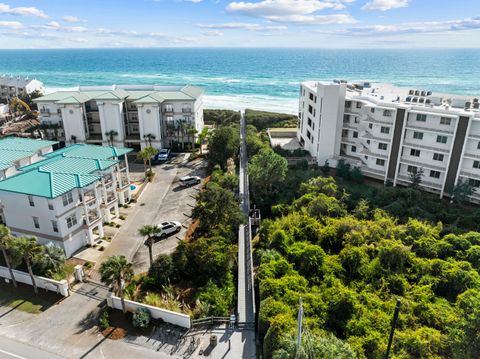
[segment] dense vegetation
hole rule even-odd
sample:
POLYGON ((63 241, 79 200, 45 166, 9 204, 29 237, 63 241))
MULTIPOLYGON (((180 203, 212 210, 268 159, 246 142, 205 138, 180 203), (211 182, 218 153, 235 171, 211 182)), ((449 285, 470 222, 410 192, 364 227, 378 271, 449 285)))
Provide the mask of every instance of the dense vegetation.
POLYGON ((381 358, 385 352, 392 313, 396 298, 401 298, 402 305, 392 358, 478 358, 480 354, 480 233, 472 232, 461 234, 447 233, 441 223, 434 225, 415 219, 400 220, 375 207, 365 200, 358 200, 353 208, 350 194, 339 187, 333 178, 320 177, 311 179, 300 186, 299 195, 291 204, 282 206, 282 216, 263 222, 256 248, 257 272, 261 303, 259 317, 260 338, 264 338, 263 348, 266 358, 292 358, 292 336, 295 332, 299 297, 303 298, 305 313, 305 327, 316 343, 324 342, 346 353, 344 357, 381 358))
MULTIPOLYGON (((247 124, 254 126, 259 131, 265 130, 272 127, 290 127, 295 128, 297 125, 297 116, 288 114, 269 112, 246 109, 245 114, 247 124)), ((229 110, 218 110, 206 109, 204 112, 204 122, 209 125, 224 126, 235 124, 239 125, 240 119, 240 112, 229 110)))

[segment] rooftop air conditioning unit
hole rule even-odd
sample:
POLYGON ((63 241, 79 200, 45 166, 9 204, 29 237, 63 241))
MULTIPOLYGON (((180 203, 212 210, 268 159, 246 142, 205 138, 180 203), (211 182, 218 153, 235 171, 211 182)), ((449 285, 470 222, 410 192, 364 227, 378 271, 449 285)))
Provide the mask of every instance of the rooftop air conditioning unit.
POLYGON ((477 102, 473 104, 473 108, 476 109, 480 109, 480 103, 478 102, 477 102))
POLYGON ((474 98, 473 101, 473 103, 478 103, 479 101, 479 99, 478 98, 474 98))
POLYGON ((470 109, 471 107, 471 102, 467 101, 466 103, 465 101, 465 109, 470 109))

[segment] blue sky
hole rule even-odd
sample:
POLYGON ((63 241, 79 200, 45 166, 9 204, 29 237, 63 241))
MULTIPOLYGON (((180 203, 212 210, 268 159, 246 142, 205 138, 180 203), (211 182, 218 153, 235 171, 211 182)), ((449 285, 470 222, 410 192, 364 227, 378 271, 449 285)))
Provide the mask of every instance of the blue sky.
POLYGON ((211 0, 20 0, 0 0, 0 48, 59 48, 134 47, 307 47, 344 48, 397 47, 401 48, 462 47, 480 48, 480 0, 241 0, 237 1, 211 0))

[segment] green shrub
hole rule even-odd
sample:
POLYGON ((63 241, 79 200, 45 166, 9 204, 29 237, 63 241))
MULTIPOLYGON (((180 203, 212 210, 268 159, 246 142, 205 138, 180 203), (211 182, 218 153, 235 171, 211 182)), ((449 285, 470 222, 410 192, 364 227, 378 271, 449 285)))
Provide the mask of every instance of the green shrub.
POLYGON ((109 312, 109 308, 107 307, 102 310, 100 315, 99 318, 99 326, 101 330, 104 330, 111 326, 110 325, 109 319, 110 321, 109 312))
POLYGON ((151 314, 149 310, 145 308, 139 307, 133 314, 132 319, 132 323, 135 328, 139 328, 143 329, 148 328, 151 318, 151 314))

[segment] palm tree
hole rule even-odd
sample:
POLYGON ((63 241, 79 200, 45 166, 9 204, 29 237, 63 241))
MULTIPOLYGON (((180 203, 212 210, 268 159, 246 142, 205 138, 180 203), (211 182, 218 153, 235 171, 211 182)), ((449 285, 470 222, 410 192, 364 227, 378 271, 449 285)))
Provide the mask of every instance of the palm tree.
POLYGON ((114 130, 113 130, 106 132, 105 135, 108 136, 109 140, 109 142, 108 140, 110 146, 113 146, 113 143, 114 137, 118 135, 118 132, 114 130))
POLYGON ((204 127, 202 131, 200 133, 198 137, 198 142, 200 150, 200 154, 203 154, 203 145, 206 139, 209 134, 208 129, 207 127, 204 127))
POLYGON ((155 148, 148 146, 150 147, 146 147, 139 152, 138 151, 137 157, 143 160, 145 169, 145 174, 147 171, 147 162, 148 164, 149 170, 152 171, 151 161, 152 157, 156 155, 158 152, 155 148))
POLYGON ((65 254, 62 248, 53 244, 44 246, 44 257, 43 259, 45 263, 47 268, 53 273, 58 273, 62 268, 65 262, 65 254))
POLYGON ((39 259, 39 258, 43 253, 44 250, 43 247, 37 244, 36 238, 32 237, 16 237, 13 241, 13 247, 19 254, 23 259, 27 266, 35 293, 38 294, 38 290, 35 279, 32 269, 32 264, 39 259))
POLYGON ((151 134, 147 134, 142 137, 148 142, 149 147, 151 147, 151 141, 156 139, 155 135, 151 134))
POLYGON ((3 225, 0 225, 0 248, 3 254, 4 260, 10 274, 10 276, 15 287, 17 287, 17 283, 15 278, 14 275, 13 270, 7 250, 10 248, 11 244, 13 238, 10 232, 9 228, 3 225))
POLYGON ((157 226, 149 225, 145 225, 138 230, 139 234, 145 237, 146 236, 147 237, 146 244, 149 250, 150 267, 152 265, 153 261, 153 257, 152 248, 154 241, 154 236, 159 233, 159 229, 157 226))
POLYGON ((120 296, 122 305, 122 309, 125 314, 126 310, 124 299, 124 291, 126 284, 126 282, 130 281, 133 276, 133 270, 132 268, 133 264, 126 259, 124 255, 116 255, 109 257, 106 261, 101 264, 100 268, 101 280, 107 285, 113 285, 116 294, 120 296))
POLYGON ((195 148, 195 136, 198 132, 196 128, 192 125, 191 124, 187 126, 187 133, 190 140, 191 146, 191 147, 192 152, 195 148))

